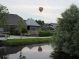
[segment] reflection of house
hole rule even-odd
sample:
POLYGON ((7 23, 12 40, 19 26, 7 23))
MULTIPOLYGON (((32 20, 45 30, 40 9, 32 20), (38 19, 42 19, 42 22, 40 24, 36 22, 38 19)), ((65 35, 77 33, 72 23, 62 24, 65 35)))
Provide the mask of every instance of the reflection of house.
MULTIPOLYGON (((4 47, 0 48, 0 57, 3 56, 10 54, 13 54, 18 52, 22 50, 23 46, 18 47, 20 46, 16 47, 4 47)), ((5 58, 4 57, 4 59, 5 59, 5 58)))
POLYGON ((28 19, 26 20, 27 30, 28 34, 34 35, 38 35, 38 31, 40 26, 37 22, 32 19, 28 19))

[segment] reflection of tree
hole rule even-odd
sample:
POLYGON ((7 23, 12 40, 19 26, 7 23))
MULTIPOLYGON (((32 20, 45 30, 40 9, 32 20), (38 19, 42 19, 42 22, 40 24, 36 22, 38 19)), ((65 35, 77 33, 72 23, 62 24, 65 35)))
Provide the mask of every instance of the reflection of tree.
POLYGON ((79 57, 78 57, 74 55, 75 56, 70 56, 69 54, 62 52, 54 52, 56 53, 51 53, 50 57, 53 59, 79 59, 79 57))
POLYGON ((1 56, 0 59, 9 59, 8 56, 1 56))
POLYGON ((6 55, 6 50, 7 52, 6 48, 0 48, 0 59, 8 59, 8 55, 6 55))
POLYGON ((20 54, 19 59, 26 59, 26 57, 22 55, 22 51, 20 51, 20 54))
POLYGON ((5 56, 4 55, 4 59, 9 59, 8 56, 9 55, 5 56))
MULTIPOLYGON (((10 59, 8 58, 9 54, 14 54, 20 51, 23 47, 24 46, 20 47, 3 47, 1 48, 0 46, 0 59, 10 59)), ((24 56, 23 57, 24 59, 24 56)))

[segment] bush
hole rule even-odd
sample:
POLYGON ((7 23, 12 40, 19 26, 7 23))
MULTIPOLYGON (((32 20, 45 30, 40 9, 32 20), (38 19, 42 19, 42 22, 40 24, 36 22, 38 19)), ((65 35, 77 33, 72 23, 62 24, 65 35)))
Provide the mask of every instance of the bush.
POLYGON ((46 31, 40 31, 39 34, 40 37, 47 36, 52 36, 53 34, 53 33, 46 31))

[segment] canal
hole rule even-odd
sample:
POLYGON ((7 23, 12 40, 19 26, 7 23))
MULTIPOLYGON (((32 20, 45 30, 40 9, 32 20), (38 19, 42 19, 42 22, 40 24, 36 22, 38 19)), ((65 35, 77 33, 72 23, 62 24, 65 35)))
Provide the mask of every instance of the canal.
POLYGON ((35 45, 23 46, 25 47, 21 46, 23 47, 4 47, 0 48, 0 59, 53 59, 50 57, 52 50, 53 52, 53 49, 50 44, 39 44, 35 45))

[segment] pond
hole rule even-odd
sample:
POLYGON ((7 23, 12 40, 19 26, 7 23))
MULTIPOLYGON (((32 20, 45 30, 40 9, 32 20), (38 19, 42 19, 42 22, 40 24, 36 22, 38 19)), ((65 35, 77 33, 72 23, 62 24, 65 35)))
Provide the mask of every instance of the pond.
POLYGON ((53 50, 54 49, 50 46, 52 45, 46 44, 39 44, 35 45, 31 45, 23 47, 24 46, 20 47, 4 47, 0 48, 0 59, 52 59, 50 56, 50 55, 53 50))

